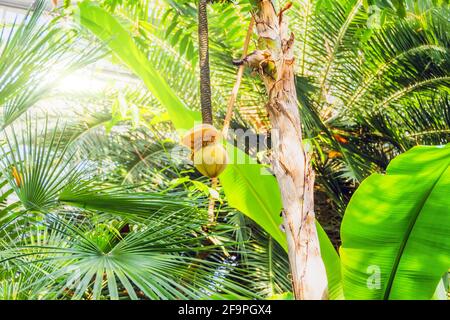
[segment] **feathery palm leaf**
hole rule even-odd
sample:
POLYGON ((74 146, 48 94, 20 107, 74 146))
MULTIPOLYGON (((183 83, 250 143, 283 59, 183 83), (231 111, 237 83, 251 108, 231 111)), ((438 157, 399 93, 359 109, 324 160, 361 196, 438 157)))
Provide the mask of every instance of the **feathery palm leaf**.
POLYGON ((91 63, 98 59, 100 55, 98 46, 88 47, 80 41, 81 37, 76 28, 63 28, 61 19, 56 18, 50 21, 46 21, 43 14, 46 7, 46 0, 38 0, 34 6, 20 22, 15 21, 12 26, 3 25, 0 35, 0 89, 0 105, 2 109, 1 125, 4 127, 10 124, 38 101, 48 94, 57 81, 65 74, 91 63))

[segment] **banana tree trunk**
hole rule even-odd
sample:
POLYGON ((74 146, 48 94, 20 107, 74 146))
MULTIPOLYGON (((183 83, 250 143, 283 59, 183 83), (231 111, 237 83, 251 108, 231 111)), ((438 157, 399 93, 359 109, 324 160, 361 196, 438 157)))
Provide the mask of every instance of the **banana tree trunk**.
POLYGON ((293 290, 296 299, 327 299, 327 280, 325 268, 321 256, 317 232, 315 224, 313 189, 314 183, 314 174, 308 154, 305 150, 302 141, 302 132, 294 79, 294 60, 293 51, 294 35, 289 32, 286 19, 283 15, 283 11, 289 9, 289 4, 278 15, 271 0, 254 0, 255 7, 254 18, 261 48, 246 58, 244 62, 258 70, 265 84, 269 97, 266 107, 268 111, 272 127, 273 153, 272 163, 274 172, 278 181, 281 193, 283 205, 283 222, 288 244, 288 253, 292 277, 293 290))

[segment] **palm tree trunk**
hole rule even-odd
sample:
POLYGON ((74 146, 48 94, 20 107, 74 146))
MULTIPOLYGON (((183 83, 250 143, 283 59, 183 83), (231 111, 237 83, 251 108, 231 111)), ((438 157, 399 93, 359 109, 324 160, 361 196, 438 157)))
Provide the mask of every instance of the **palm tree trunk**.
POLYGON ((200 78, 200 94, 202 118, 203 122, 207 124, 212 124, 212 112, 211 93, 210 78, 209 59, 208 36, 207 6, 207 0, 199 0, 198 11, 198 27, 199 49, 200 78))
POLYGON ((258 69, 269 94, 269 99, 266 107, 268 111, 273 132, 273 152, 272 165, 281 191, 283 206, 283 223, 287 238, 289 259, 292 276, 293 291, 296 299, 325 299, 327 295, 327 280, 325 268, 321 256, 317 232, 315 224, 313 189, 314 185, 314 175, 309 156, 304 147, 302 140, 302 132, 294 79, 294 62, 293 51, 294 35, 288 32, 286 19, 281 12, 278 16, 271 0, 256 0, 254 16, 258 35, 265 46, 264 60, 260 61, 258 69))

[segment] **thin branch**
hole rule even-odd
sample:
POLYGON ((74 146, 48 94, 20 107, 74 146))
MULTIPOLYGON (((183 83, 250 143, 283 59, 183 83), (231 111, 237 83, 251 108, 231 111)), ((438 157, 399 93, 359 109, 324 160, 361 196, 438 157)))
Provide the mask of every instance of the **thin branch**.
MULTIPOLYGON (((224 137, 226 137, 230 123, 233 113, 233 109, 241 82, 245 66, 240 64, 237 74, 236 80, 229 99, 228 102, 226 115, 224 121, 222 132, 224 137)), ((249 44, 253 31, 254 23, 254 19, 255 18, 251 17, 246 36, 243 48, 242 59, 243 59, 247 56, 249 44)))

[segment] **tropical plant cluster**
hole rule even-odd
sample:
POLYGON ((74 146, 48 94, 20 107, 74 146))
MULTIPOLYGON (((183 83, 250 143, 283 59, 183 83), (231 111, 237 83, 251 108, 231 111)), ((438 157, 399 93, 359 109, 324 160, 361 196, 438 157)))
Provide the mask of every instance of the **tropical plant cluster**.
MULTIPOLYGON (((179 144, 182 135, 200 121, 197 1, 183 0, 113 0, 53 1, 37 0, 28 12, 11 22, 2 20, 0 43, 0 299, 293 299, 279 188, 271 170, 271 125, 265 107, 267 95, 263 82, 250 70, 245 69, 236 100, 226 149, 246 160, 244 164, 230 163, 214 185, 191 164, 188 149, 179 144), (250 144, 239 144, 238 130, 264 143, 261 150, 250 144), (211 225, 211 198, 214 217, 211 225)), ((303 0, 294 2, 284 14, 295 37, 295 84, 304 138, 315 173, 315 208, 321 253, 328 275, 328 299, 447 299, 450 258, 450 10, 447 1, 419 0, 392 1, 340 0, 303 0)), ((208 2, 209 50, 214 127, 222 128, 238 68, 231 62, 241 57, 256 0, 208 2)), ((258 49, 257 34, 250 34, 249 52, 258 49)), ((287 1, 274 1, 277 9, 286 7, 287 1)))

